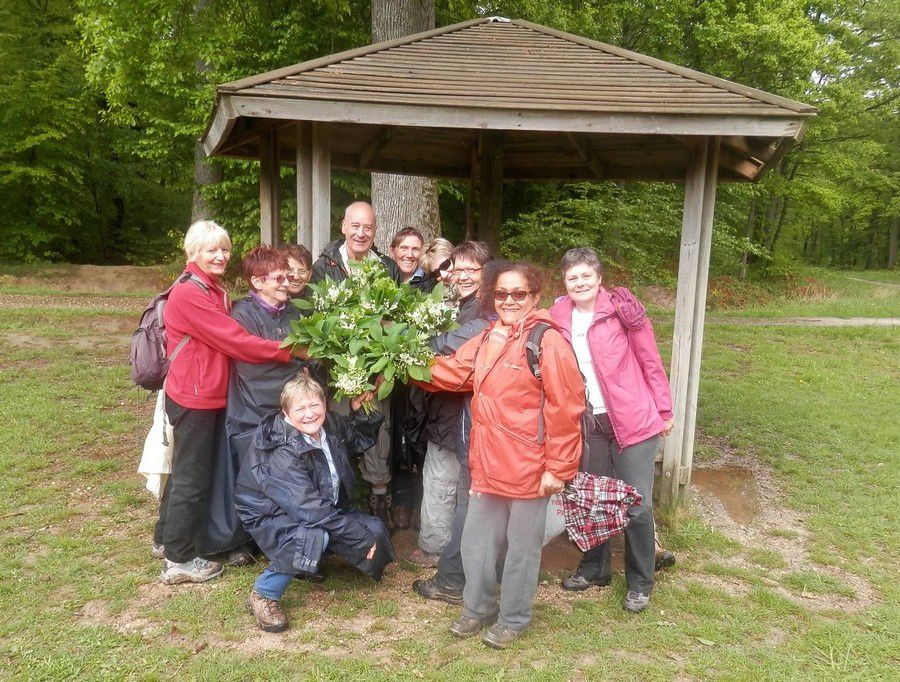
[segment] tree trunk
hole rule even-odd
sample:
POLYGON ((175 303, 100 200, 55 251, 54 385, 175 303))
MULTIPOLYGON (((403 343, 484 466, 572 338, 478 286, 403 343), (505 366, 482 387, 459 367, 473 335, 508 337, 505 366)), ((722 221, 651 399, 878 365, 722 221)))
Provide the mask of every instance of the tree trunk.
POLYGON ((206 160, 206 155, 200 140, 195 143, 194 158, 194 188, 192 198, 191 222, 214 219, 209 202, 205 200, 202 191, 204 187, 222 182, 222 172, 220 167, 206 160))
MULTIPOLYGON (((194 187, 192 197, 191 222, 214 219, 211 207, 203 195, 203 188, 221 182, 223 178, 221 166, 214 165, 206 160, 206 155, 200 140, 195 141, 194 156, 194 187)), ((203 60, 198 59, 195 65, 195 69, 198 76, 198 82, 202 80, 209 67, 203 60)), ((197 18, 207 4, 208 0, 197 0, 194 6, 194 14, 197 18)))
POLYGON ((896 265, 898 245, 898 228, 900 228, 900 216, 894 214, 890 221, 889 249, 887 265, 887 269, 894 269, 896 265))
MULTIPOLYGON (((744 235, 748 242, 752 240, 756 219, 757 197, 754 191, 751 201, 749 213, 744 235)), ((740 281, 745 281, 747 272, 749 249, 745 248, 742 254, 739 276, 740 281)))
MULTIPOLYGON (((421 231, 427 241, 440 234, 440 219, 437 195, 437 182, 432 179, 414 176, 372 173, 372 201, 377 220, 376 247, 383 251, 387 249, 395 233, 404 227, 411 226, 421 231)), ((382 42, 435 28, 435 11, 434 0, 371 0, 372 30, 372 42, 382 42)))

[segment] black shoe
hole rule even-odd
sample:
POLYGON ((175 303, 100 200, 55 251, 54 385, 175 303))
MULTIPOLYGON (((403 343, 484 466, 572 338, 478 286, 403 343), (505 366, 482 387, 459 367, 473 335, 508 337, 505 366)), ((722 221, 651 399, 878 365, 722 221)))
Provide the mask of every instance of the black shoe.
POLYGON ((586 577, 579 571, 576 572, 562 581, 562 588, 569 591, 583 591, 593 586, 602 587, 608 586, 612 580, 611 576, 602 576, 592 579, 586 577))
POLYGON ((655 562, 654 571, 657 572, 665 568, 673 566, 676 562, 676 557, 672 552, 665 550, 659 550, 655 555, 655 562))
POLYGON ((321 573, 309 573, 305 572, 294 575, 297 580, 305 580, 311 583, 317 584, 325 582, 328 577, 321 573))
POLYGON ((441 586, 436 582, 434 575, 432 578, 425 580, 420 579, 413 582, 412 587, 413 591, 426 599, 442 601, 452 605, 462 605, 462 589, 455 590, 441 586))

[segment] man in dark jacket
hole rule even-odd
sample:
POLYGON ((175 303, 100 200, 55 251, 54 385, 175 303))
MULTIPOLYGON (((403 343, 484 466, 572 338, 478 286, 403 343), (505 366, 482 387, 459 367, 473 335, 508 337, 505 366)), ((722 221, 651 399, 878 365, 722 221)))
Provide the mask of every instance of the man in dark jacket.
MULTIPOLYGON (((423 471, 423 493, 418 547, 406 558, 413 563, 423 566, 437 566, 441 554, 451 541, 459 494, 467 495, 469 484, 464 482, 465 491, 459 488, 466 462, 460 460, 457 450, 457 432, 465 394, 441 392, 431 396, 426 424, 427 451, 423 471)), ((481 318, 478 296, 483 268, 492 258, 485 244, 479 242, 463 242, 452 251, 451 258, 455 283, 461 296, 456 320, 460 327, 437 337, 432 342, 432 349, 439 355, 450 355, 467 341, 480 333, 487 327, 487 321, 481 318)))
MULTIPOLYGON (((349 275, 351 262, 372 258, 380 260, 394 281, 402 283, 402 275, 394 260, 373 248, 376 230, 376 218, 372 206, 365 202, 354 202, 347 207, 341 227, 344 238, 328 243, 313 266, 312 283, 318 283, 327 277, 334 281, 342 281, 349 275)), ((385 418, 375 446, 365 453, 360 468, 363 477, 371 486, 370 511, 387 522, 391 502, 388 490, 391 480, 390 462, 391 456, 392 423, 389 398, 378 403, 385 418)), ((332 405, 332 409, 341 414, 347 414, 346 400, 332 405)))
POLYGON ((348 454, 362 452, 374 443, 381 417, 357 412, 366 395, 351 400, 352 417, 348 418, 326 412, 324 390, 306 374, 287 383, 282 393, 282 412, 269 415, 256 430, 238 476, 235 492, 235 505, 244 526, 269 559, 270 565, 257 580, 247 604, 263 631, 280 632, 288 626, 278 601, 294 575, 316 575, 325 550, 340 556, 375 580, 380 580, 384 569, 395 557, 386 526, 379 520, 352 508, 350 496, 355 478, 348 454))

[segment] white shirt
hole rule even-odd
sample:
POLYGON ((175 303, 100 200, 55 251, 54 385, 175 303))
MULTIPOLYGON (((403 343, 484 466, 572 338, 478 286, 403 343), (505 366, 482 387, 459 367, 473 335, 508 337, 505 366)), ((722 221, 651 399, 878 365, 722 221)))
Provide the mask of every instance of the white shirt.
POLYGON ((331 454, 324 428, 321 428, 319 435, 319 442, 314 441, 309 435, 303 434, 304 437, 309 444, 322 450, 324 454, 330 471, 333 493, 333 503, 337 504, 339 493, 340 480, 331 454))
POLYGON ((588 400, 592 408, 593 415, 607 412, 604 400, 593 365, 593 361, 591 356, 587 337, 587 333, 594 316, 593 310, 584 312, 573 308, 571 333, 573 348, 575 352, 580 371, 584 378, 587 390, 588 400))

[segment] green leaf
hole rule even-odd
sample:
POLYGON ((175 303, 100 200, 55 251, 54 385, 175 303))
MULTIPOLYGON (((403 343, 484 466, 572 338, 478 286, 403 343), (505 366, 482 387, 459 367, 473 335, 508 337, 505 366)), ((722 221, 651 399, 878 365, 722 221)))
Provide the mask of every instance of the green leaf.
POLYGON ((378 400, 382 400, 389 396, 394 386, 394 382, 385 380, 379 388, 377 396, 378 400))
POLYGON ((416 380, 420 381, 424 381, 426 378, 426 368, 423 366, 416 365, 412 365, 408 367, 408 373, 410 377, 416 380))

